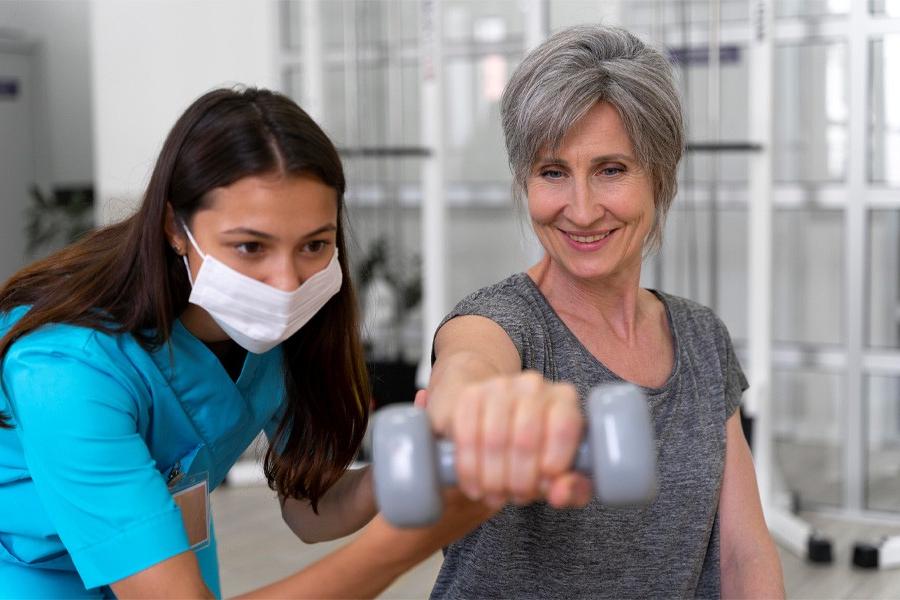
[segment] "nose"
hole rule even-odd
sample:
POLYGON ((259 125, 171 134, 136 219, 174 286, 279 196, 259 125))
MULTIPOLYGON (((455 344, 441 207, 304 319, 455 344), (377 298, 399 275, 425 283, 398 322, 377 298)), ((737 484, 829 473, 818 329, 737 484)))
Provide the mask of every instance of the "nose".
POLYGON ((280 261, 276 269, 272 272, 268 284, 280 290, 290 292, 296 290, 302 283, 303 277, 294 261, 287 258, 280 261))
POLYGON ((576 226, 587 228, 602 218, 605 213, 605 208, 598 194, 587 181, 579 178, 574 183, 571 196, 566 209, 566 217, 576 226))

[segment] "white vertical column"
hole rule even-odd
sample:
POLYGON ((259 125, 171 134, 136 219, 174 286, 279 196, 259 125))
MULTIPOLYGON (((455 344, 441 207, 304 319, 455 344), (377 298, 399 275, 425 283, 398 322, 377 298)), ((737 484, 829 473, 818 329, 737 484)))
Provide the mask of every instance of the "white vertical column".
POLYGON ((774 0, 755 0, 751 5, 752 38, 750 44, 750 101, 749 128, 751 140, 761 146, 761 150, 751 156, 749 168, 749 300, 748 304, 749 382, 750 386, 746 398, 746 412, 755 417, 753 447, 762 505, 767 509, 773 504, 773 439, 771 393, 772 327, 772 216, 773 72, 774 0))
POLYGON ((424 388, 430 375, 432 342, 434 333, 448 309, 446 297, 447 262, 446 241, 446 217, 444 171, 443 91, 442 56, 442 8, 440 0, 421 0, 420 10, 421 28, 421 126, 423 146, 430 151, 430 155, 423 161, 421 215, 421 238, 423 262, 423 289, 422 354, 417 374, 417 385, 424 388))
MULTIPOLYGON (((549 34, 549 7, 548 0, 528 0, 523 4, 524 18, 524 53, 528 53, 545 41, 549 34)), ((544 254, 544 250, 529 225, 526 229, 526 236, 523 240, 523 253, 526 264, 522 269, 527 268, 541 260, 544 254)), ((523 210, 522 218, 528 221, 527 210, 523 210)))
POLYGON ((866 473, 864 406, 863 352, 864 346, 865 300, 867 296, 866 254, 867 246, 866 207, 866 117, 868 113, 867 98, 869 66, 868 53, 868 7, 866 2, 853 2, 850 9, 848 46, 849 52, 849 148, 847 170, 848 195, 845 210, 845 236, 846 250, 844 270, 845 276, 845 320, 847 365, 843 412, 845 427, 842 437, 844 444, 844 507, 852 511, 864 509, 866 473))
POLYGON ((319 123, 324 123, 324 57, 322 41, 322 29, 320 0, 302 0, 302 52, 303 62, 302 66, 303 96, 303 107, 312 118, 319 123))

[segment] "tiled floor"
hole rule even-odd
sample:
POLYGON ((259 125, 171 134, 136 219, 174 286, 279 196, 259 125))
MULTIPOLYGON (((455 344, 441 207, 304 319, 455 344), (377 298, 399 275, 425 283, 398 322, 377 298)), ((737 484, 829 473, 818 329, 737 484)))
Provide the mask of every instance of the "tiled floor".
MULTIPOLYGON (((222 487, 211 495, 218 539, 223 594, 229 596, 248 590, 294 572, 341 545, 341 541, 312 545, 303 544, 282 523, 274 494, 264 486, 235 488, 222 487)), ((866 571, 850 567, 850 552, 854 541, 889 534, 900 534, 900 527, 886 528, 876 525, 834 520, 815 515, 806 515, 813 525, 834 539, 836 559, 832 565, 816 566, 804 562, 786 552, 781 552, 788 598, 900 598, 900 569, 892 571, 866 571)), ((441 556, 437 554, 401 578, 383 594, 382 598, 427 598, 441 563, 441 556)))

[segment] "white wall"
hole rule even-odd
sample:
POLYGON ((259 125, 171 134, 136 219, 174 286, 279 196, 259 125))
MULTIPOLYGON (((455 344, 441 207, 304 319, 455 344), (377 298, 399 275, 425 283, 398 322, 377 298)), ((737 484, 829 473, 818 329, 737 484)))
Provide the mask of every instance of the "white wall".
POLYGON ((85 185, 93 179, 92 123, 90 70, 89 3, 85 0, 0 0, 0 36, 22 39, 35 43, 37 86, 42 93, 34 98, 37 123, 36 165, 40 182, 47 186, 85 185))
POLYGON ((97 189, 97 218, 102 224, 123 216, 136 207, 165 137, 177 118, 196 97, 216 87, 238 83, 277 88, 277 4, 270 0, 93 0, 91 10, 95 152, 95 174, 97 189))

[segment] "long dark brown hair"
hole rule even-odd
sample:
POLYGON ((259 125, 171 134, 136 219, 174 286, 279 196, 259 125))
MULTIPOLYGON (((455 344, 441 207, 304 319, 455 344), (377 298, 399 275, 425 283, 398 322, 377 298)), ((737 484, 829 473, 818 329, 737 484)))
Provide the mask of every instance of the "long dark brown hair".
MULTIPOLYGON (((17 272, 0 290, 0 313, 28 304, 31 308, 0 340, 0 361, 17 339, 49 323, 68 323, 117 334, 131 334, 149 351, 157 351, 168 341, 174 321, 187 306, 191 287, 182 260, 170 247, 165 234, 166 204, 171 204, 177 216, 190 224, 193 214, 207 205, 209 192, 248 176, 274 173, 313 175, 338 193, 338 228, 336 240, 343 277, 342 288, 303 328, 282 344, 286 410, 263 461, 269 486, 282 496, 309 500, 313 507, 352 461, 361 442, 368 418, 369 387, 359 337, 357 302, 348 270, 343 218, 343 197, 346 185, 341 162, 332 142, 306 112, 285 96, 263 89, 218 89, 201 96, 180 117, 166 139, 138 212, 124 221, 95 230, 76 243, 17 272)), ((9 419, 0 413, 0 426, 10 428, 9 419)))

